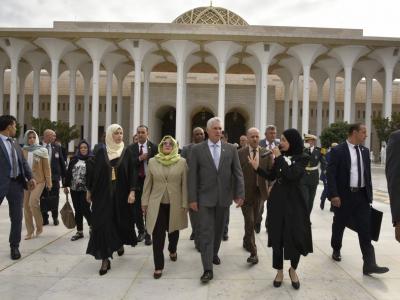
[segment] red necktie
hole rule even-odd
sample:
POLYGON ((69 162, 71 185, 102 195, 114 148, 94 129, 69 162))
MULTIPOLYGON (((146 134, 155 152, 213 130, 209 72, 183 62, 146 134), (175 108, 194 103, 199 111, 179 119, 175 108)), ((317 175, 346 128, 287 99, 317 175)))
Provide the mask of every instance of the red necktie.
MULTIPOLYGON (((145 174, 144 161, 141 161, 139 167, 139 174, 138 174, 140 178, 144 178, 145 176, 145 174)), ((143 154, 143 145, 140 145, 140 147, 139 156, 143 154)))

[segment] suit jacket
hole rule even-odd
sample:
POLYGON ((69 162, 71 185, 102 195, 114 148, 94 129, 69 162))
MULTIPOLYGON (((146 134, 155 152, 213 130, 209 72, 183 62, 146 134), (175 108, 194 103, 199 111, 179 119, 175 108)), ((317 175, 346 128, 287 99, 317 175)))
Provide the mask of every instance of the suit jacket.
MULTIPOLYGON (((265 138, 259 141, 259 145, 264 148, 266 148, 266 140, 265 138)), ((276 146, 279 146, 280 143, 279 140, 278 141, 276 138, 274 142, 276 146)))
MULTIPOLYGON (((139 153, 140 151, 138 142, 133 144, 129 145, 128 150, 129 148, 130 152, 133 156, 134 161, 137 168, 139 169, 141 162, 139 159, 139 153)), ((155 156, 158 152, 158 145, 155 144, 148 140, 147 142, 147 146, 148 154, 147 163, 149 163, 149 160, 155 156)), ((138 172, 136 172, 137 177, 138 176, 138 172)), ((140 183, 139 182, 138 179, 136 182, 140 183)))
POLYGON ((148 207, 146 217, 146 228, 149 234, 153 232, 158 216, 160 204, 165 193, 167 193, 170 201, 170 214, 168 232, 184 229, 188 226, 187 213, 188 202, 187 187, 187 165, 185 159, 181 158, 178 162, 170 166, 166 167, 162 166, 154 157, 149 161, 148 170, 145 181, 142 197, 142 205, 147 205, 148 207), (167 168, 168 172, 164 172, 167 168))
MULTIPOLYGON (((245 204, 252 204, 256 200, 256 194, 258 190, 260 191, 262 200, 266 200, 268 197, 268 190, 266 180, 256 173, 251 165, 248 161, 249 151, 249 146, 246 146, 238 151, 238 154, 243 174, 244 179, 245 195, 245 204)), ((259 151, 259 167, 264 170, 271 169, 273 162, 272 155, 268 155, 264 158, 261 156, 267 152, 267 150, 261 147, 259 151)))
POLYGON ((210 151, 208 145, 208 140, 193 146, 189 166, 189 178, 188 182, 189 196, 189 202, 198 202, 198 204, 207 207, 213 207, 218 206, 227 207, 231 205, 233 199, 238 198, 244 198, 244 184, 243 175, 236 147, 232 144, 224 143, 221 144, 221 152, 218 169, 215 165, 210 151))
MULTIPOLYGON (((0 140, 0 199, 0 203, 1 203, 6 193, 7 193, 10 182, 11 163, 6 147, 1 139, 0 140)), ((19 167, 20 173, 19 179, 24 189, 27 189, 27 183, 32 177, 32 172, 27 162, 23 157, 22 150, 18 144, 18 143, 14 142, 15 147, 17 154, 17 159, 19 167)))
POLYGON ((303 181, 303 182, 310 185, 318 185, 319 181, 319 173, 318 169, 310 171, 311 170, 307 170, 307 168, 311 168, 316 167, 320 164, 320 169, 324 172, 326 168, 326 161, 324 156, 322 155, 320 147, 314 147, 313 151, 311 153, 310 149, 305 149, 305 151, 310 157, 309 163, 308 164, 306 168, 305 178, 304 176, 303 181))
POLYGON ((400 222, 400 130, 397 130, 390 135, 386 152, 386 166, 385 170, 386 174, 388 189, 389 196, 392 215, 392 219, 393 223, 400 222))
MULTIPOLYGON (((350 181, 351 159, 350 153, 348 147, 347 142, 344 142, 331 149, 330 154, 330 158, 327 170, 328 192, 328 199, 339 196, 342 201, 351 201, 350 181)), ((367 195, 367 200, 371 203, 373 199, 371 173, 371 165, 369 149, 361 145, 360 147, 362 158, 366 191, 367 195)))
MULTIPOLYGON (((51 190, 52 184, 52 179, 50 166, 49 161, 47 158, 40 157, 34 155, 33 160, 32 169, 33 177, 37 183, 45 183, 47 188, 51 190)), ((28 152, 27 150, 23 150, 23 154, 25 159, 28 160, 28 152)))
POLYGON ((66 168, 65 161, 62 149, 59 145, 52 143, 51 146, 51 155, 50 162, 52 178, 52 181, 58 181, 62 180, 64 184, 64 180, 66 175, 66 168))

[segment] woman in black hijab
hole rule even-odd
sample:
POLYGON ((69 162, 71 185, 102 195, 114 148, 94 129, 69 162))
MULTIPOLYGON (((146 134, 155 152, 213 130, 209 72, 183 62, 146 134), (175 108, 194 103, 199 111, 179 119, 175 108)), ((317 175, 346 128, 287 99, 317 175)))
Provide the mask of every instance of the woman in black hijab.
POLYGON ((280 146, 273 149, 274 163, 272 169, 268 170, 260 169, 257 162, 249 157, 249 161, 258 174, 270 180, 275 180, 269 196, 267 204, 268 230, 268 246, 273 248, 273 268, 278 271, 273 283, 275 287, 280 287, 283 280, 283 265, 284 259, 291 261, 291 267, 289 273, 293 288, 299 289, 300 283, 296 271, 301 254, 305 256, 313 251, 310 221, 303 189, 301 183, 301 179, 305 172, 305 168, 309 160, 309 156, 303 152, 303 143, 300 133, 295 129, 287 129, 282 133, 280 146))

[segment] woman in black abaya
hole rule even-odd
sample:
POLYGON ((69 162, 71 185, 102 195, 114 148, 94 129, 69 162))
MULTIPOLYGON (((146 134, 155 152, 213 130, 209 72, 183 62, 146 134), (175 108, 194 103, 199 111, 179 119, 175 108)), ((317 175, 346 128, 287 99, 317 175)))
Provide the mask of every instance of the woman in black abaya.
POLYGON ((136 246, 136 236, 134 228, 133 204, 135 200, 135 191, 137 174, 132 154, 124 147, 122 127, 117 124, 112 124, 107 128, 105 145, 97 149, 94 157, 87 162, 87 200, 92 203, 92 231, 88 245, 87 254, 91 254, 98 260, 102 260, 102 264, 98 274, 103 275, 112 267, 109 258, 112 258, 113 252, 117 251, 119 256, 124 254, 124 245, 136 246))

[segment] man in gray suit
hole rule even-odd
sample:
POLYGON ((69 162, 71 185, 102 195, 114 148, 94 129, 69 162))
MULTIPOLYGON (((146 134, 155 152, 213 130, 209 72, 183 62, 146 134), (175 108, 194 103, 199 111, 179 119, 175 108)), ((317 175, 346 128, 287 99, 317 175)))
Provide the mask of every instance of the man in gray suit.
POLYGON ((395 237, 398 242, 400 242, 400 130, 397 130, 390 135, 386 152, 386 175, 392 215, 392 221, 395 228, 395 237))
POLYGON ((221 143, 222 129, 222 120, 217 117, 208 120, 207 125, 208 140, 193 146, 189 163, 189 169, 188 184, 190 208, 198 213, 199 244, 204 272, 200 279, 204 283, 208 283, 213 277, 213 264, 219 265, 221 262, 218 256, 218 252, 220 247, 224 226, 229 209, 233 199, 238 207, 242 206, 244 197, 244 180, 236 147, 227 143, 221 143))
MULTIPOLYGON (((200 127, 197 127, 193 129, 192 136, 192 143, 183 147, 181 152, 181 156, 186 159, 187 164, 189 164, 191 155, 191 152, 194 145, 203 142, 205 138, 204 130, 200 127)), ((198 251, 200 248, 198 244, 198 240, 195 235, 198 235, 196 226, 197 222, 197 212, 194 211, 190 209, 189 212, 190 221, 192 228, 192 232, 190 236, 190 240, 194 240, 195 246, 198 251)))
POLYGON ((7 115, 1 115, 0 120, 0 205, 6 196, 9 208, 9 213, 11 224, 9 239, 11 254, 10 252, 11 259, 16 260, 20 258, 19 245, 21 239, 21 235, 23 211, 23 203, 24 189, 33 189, 36 183, 32 176, 32 171, 24 157, 21 148, 13 139, 16 133, 16 120, 13 116, 7 115))

